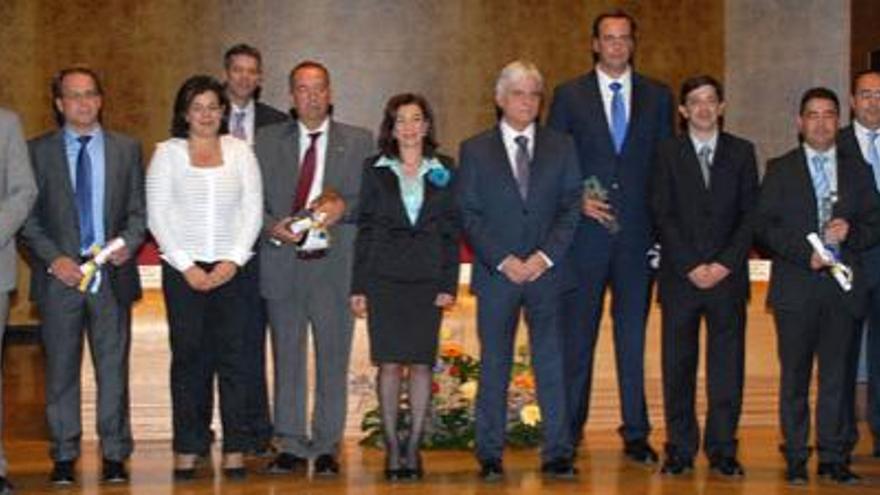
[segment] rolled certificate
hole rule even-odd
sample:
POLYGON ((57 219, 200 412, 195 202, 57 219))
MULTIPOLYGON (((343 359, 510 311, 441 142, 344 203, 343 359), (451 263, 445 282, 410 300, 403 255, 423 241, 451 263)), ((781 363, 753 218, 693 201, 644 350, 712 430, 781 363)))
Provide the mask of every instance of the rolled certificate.
POLYGON ((840 261, 831 250, 826 247, 817 233, 814 232, 807 235, 806 238, 816 254, 826 263, 830 265, 829 270, 833 277, 844 291, 847 292, 852 289, 853 276, 852 269, 840 261))
POLYGON ((96 245, 92 247, 91 252, 94 256, 79 267, 83 275, 78 288, 82 292, 86 292, 97 275, 100 267, 106 264, 110 256, 121 249, 125 246, 125 241, 121 238, 117 237, 100 249, 96 245))

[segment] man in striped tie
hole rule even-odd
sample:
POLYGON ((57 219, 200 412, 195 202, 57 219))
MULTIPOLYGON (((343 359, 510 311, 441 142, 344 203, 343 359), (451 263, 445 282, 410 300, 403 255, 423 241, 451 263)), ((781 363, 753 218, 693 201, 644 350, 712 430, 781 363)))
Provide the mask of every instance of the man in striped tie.
POLYGON ((771 252, 773 262, 767 302, 773 309, 778 339, 777 350, 781 367, 780 398, 780 416, 784 441, 781 450, 787 461, 786 480, 792 484, 805 484, 808 478, 806 465, 809 455, 810 420, 809 391, 814 359, 818 363, 819 372, 816 411, 816 444, 819 460, 817 474, 842 484, 856 483, 860 478, 849 469, 847 461, 849 426, 840 419, 846 416, 850 349, 858 334, 858 320, 864 313, 867 291, 861 263, 862 252, 880 241, 880 201, 869 168, 857 157, 836 146, 839 112, 838 97, 828 88, 812 88, 802 96, 798 124, 803 145, 769 162, 757 206, 755 222, 755 238, 771 252), (853 287, 845 291, 829 273, 830 263, 814 252, 805 237, 815 232, 853 272, 853 287))

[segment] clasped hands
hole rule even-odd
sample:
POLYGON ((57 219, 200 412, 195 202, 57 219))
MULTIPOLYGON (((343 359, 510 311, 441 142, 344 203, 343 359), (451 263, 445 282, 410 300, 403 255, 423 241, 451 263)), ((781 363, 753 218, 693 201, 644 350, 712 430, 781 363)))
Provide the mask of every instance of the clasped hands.
POLYGON ((524 260, 513 255, 508 255, 501 263, 499 269, 513 284, 520 285, 534 281, 541 277, 550 267, 543 254, 537 251, 530 255, 524 260))
MULTIPOLYGON (((341 219, 345 212, 346 204, 342 197, 336 192, 331 190, 327 190, 309 204, 309 209, 317 213, 325 214, 324 225, 329 226, 333 225, 341 219)), ((294 217, 288 216, 273 224, 269 232, 271 237, 284 243, 296 244, 300 243, 307 232, 302 232, 295 234, 291 231, 289 226, 294 217)))
POLYGON ((197 265, 194 265, 184 271, 183 275, 188 285, 194 290, 200 292, 206 292, 223 285, 228 282, 234 277, 238 270, 238 265, 226 259, 215 264, 213 268, 209 271, 204 269, 197 265))
MULTIPOLYGON (((822 238, 826 244, 840 245, 847 240, 849 229, 849 225, 847 221, 841 218, 833 218, 826 224, 822 238)), ((827 261, 814 251, 811 256, 810 265, 811 269, 816 270, 821 270, 834 264, 827 261)))
MULTIPOLYGON (((65 285, 69 287, 77 287, 85 274, 80 270, 80 265, 75 260, 68 256, 59 256, 52 261, 50 265, 49 272, 62 282, 65 285)), ((128 247, 123 245, 121 248, 113 252, 108 258, 109 263, 115 266, 120 266, 125 263, 132 257, 128 247)))
POLYGON ((714 287, 729 275, 730 270, 720 263, 716 262, 701 264, 692 269, 688 274, 688 279, 697 287, 701 289, 710 289, 714 287))

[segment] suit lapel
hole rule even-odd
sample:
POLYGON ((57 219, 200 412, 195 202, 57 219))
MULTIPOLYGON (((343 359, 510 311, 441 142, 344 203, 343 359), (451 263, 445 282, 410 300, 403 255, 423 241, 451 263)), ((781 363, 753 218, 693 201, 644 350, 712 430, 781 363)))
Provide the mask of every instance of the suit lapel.
POLYGON ((345 143, 342 135, 331 119, 328 129, 328 137, 325 155, 323 185, 325 189, 329 186, 338 188, 343 181, 344 177, 344 172, 345 143))
POLYGON ((817 199, 813 185, 812 178, 809 171, 809 166, 806 155, 802 147, 798 147, 795 157, 799 166, 794 167, 795 175, 795 182, 799 187, 809 197, 809 208, 807 214, 809 218, 810 225, 814 226, 818 226, 818 218, 817 199))
POLYGON ((115 140, 106 130, 104 133, 104 153, 105 157, 104 170, 105 180, 104 207, 103 221, 106 235, 111 235, 107 228, 110 224, 111 212, 119 210, 116 206, 118 199, 118 194, 122 181, 121 173, 123 168, 121 167, 122 161, 121 150, 115 140))
POLYGON ((644 84, 641 77, 633 71, 631 71, 631 85, 630 112, 627 126, 627 130, 621 150, 622 155, 625 151, 629 143, 634 139, 634 134, 639 122, 643 116, 644 112, 644 84))
MULTIPOLYGON (((496 131, 493 143, 489 150, 489 158, 488 162, 493 165, 496 169, 493 175, 502 178, 501 183, 506 185, 514 194, 518 198, 522 201, 517 180, 514 177, 507 151, 504 143, 500 126, 496 126, 496 131)), ((532 177, 531 166, 530 167, 530 182, 532 177)), ((534 156, 532 162, 532 166, 535 161, 534 156)), ((537 151, 537 143, 535 143, 535 148, 537 151)))
MULTIPOLYGON (((687 189, 691 191, 699 192, 701 197, 706 196, 709 192, 704 181, 700 164, 692 141, 686 133, 679 138, 680 148, 680 156, 683 167, 682 172, 687 182, 687 189)), ((712 163, 717 162, 718 152, 716 150, 716 160, 712 163)), ((710 177, 710 187, 712 182, 710 177)), ((712 170, 713 175, 715 170, 712 170)))
POLYGON ((59 130, 52 139, 53 159, 53 164, 47 173, 58 174, 57 183, 60 184, 66 196, 71 208, 75 210, 74 186, 71 180, 69 165, 67 157, 63 130, 59 130))

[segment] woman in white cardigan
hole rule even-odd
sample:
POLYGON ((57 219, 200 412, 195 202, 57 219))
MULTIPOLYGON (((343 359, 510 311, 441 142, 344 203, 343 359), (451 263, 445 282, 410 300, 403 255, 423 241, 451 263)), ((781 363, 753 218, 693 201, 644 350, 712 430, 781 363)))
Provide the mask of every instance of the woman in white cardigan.
POLYGON ((244 428, 245 386, 241 355, 245 326, 244 300, 238 272, 252 255, 252 248, 262 225, 262 190, 259 168, 249 145, 227 134, 228 101, 221 84, 210 76, 193 76, 184 83, 177 94, 171 132, 173 137, 158 144, 147 173, 148 224, 162 252, 163 291, 166 305, 172 355, 171 378, 175 463, 174 478, 189 479, 195 476, 197 460, 208 454, 212 437, 210 426, 213 408, 213 381, 218 378, 223 438, 223 469, 226 477, 244 478, 243 452, 247 440, 244 428))

